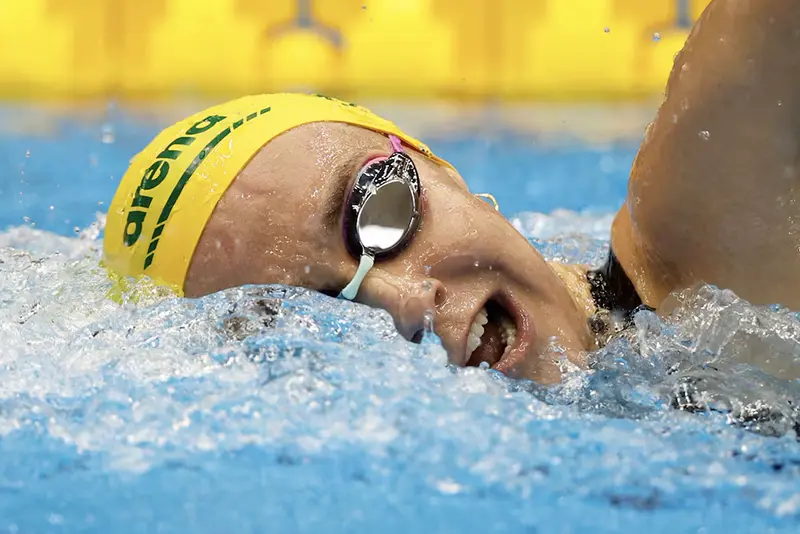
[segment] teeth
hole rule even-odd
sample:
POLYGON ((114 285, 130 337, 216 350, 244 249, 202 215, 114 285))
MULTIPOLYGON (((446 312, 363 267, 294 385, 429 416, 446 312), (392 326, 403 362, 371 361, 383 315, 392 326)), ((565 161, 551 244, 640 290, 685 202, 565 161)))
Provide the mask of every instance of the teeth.
POLYGON ((515 324, 509 319, 504 317, 501 321, 500 328, 500 335, 501 339, 506 345, 504 352, 506 355, 514 345, 516 341, 516 333, 517 333, 515 324))
MULTIPOLYGON (((488 322, 488 315, 485 307, 482 307, 477 314, 475 320, 471 326, 466 348, 466 356, 468 360, 472 354, 481 344, 481 336, 484 334, 485 326, 488 322)), ((500 337, 506 346, 504 354, 507 353, 516 341, 516 327, 513 321, 505 317, 501 320, 500 327, 500 337)))
POLYGON ((466 354, 467 359, 469 359, 473 352, 482 344, 480 339, 484 332, 484 327, 488 322, 488 316, 484 306, 482 307, 477 314, 475 319, 471 326, 467 341, 466 354))
POLYGON ((476 349, 481 345, 480 337, 475 335, 472 331, 468 336, 466 351, 468 359, 474 351, 476 349))

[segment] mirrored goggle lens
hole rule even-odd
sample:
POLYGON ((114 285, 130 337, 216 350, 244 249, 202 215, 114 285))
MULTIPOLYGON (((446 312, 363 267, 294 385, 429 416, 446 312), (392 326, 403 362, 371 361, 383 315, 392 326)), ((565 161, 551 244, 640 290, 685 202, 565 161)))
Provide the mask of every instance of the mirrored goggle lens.
POLYGON ((377 189, 375 193, 368 198, 362 208, 358 217, 357 228, 360 242, 364 248, 380 253, 387 252, 399 246, 412 228, 416 213, 416 202, 411 189, 405 182, 395 181, 386 184, 377 189))

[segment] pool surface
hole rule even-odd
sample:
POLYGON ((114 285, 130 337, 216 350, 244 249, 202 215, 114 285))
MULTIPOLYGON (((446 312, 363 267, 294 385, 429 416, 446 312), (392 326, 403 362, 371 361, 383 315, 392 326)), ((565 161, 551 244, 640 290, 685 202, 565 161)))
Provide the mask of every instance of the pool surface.
MULTIPOLYGON (((800 324, 797 315, 779 307, 753 307, 731 293, 708 287, 681 295, 669 320, 640 312, 632 338, 618 340, 596 354, 592 372, 573 371, 560 386, 548 389, 508 380, 490 370, 450 368, 434 336, 415 346, 398 337, 386 313, 294 288, 277 286, 236 288, 196 300, 154 296, 137 305, 116 305, 104 297, 111 284, 98 264, 104 213, 128 161, 163 125, 182 113, 169 108, 100 106, 69 112, 53 108, 17 106, 0 110, 0 533, 411 533, 556 533, 587 532, 797 533, 800 529, 800 381, 800 324), (761 370, 748 362, 744 344, 770 355, 770 368, 761 370)), ((548 258, 596 263, 604 258, 611 218, 625 196, 627 174, 650 109, 633 108, 538 110, 415 109, 388 105, 375 107, 418 135, 461 170, 473 190, 494 192, 506 217, 548 258)))

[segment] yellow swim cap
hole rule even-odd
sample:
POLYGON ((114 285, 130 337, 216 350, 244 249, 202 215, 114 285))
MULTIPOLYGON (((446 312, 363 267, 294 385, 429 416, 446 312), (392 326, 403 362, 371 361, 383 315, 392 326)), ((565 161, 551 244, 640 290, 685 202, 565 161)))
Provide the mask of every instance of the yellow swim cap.
POLYGON ((246 97, 200 112, 162 131, 131 163, 120 183, 109 209, 104 241, 104 263, 117 276, 150 277, 156 284, 169 286, 181 296, 186 275, 197 244, 206 224, 218 202, 235 178, 256 153, 273 138, 295 127, 312 122, 342 122, 397 136, 407 144, 443 164, 448 164, 433 155, 425 144, 401 131, 396 125, 359 106, 323 96, 295 94, 266 94, 246 97))

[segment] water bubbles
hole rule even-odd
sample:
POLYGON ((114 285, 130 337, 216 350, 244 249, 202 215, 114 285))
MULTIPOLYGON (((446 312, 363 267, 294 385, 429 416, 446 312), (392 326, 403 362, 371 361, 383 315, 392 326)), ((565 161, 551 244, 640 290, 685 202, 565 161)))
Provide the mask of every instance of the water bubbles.
POLYGON ((480 266, 480 262, 477 260, 475 260, 473 264, 473 265, 475 268, 479 268, 480 266))
POLYGON ((429 265, 425 265, 424 267, 424 271, 426 276, 430 276, 431 270, 431 266, 429 265))
POLYGON ((652 38, 654 42, 658 42, 661 40, 661 36, 660 32, 655 32, 652 38))
POLYGON ((30 158, 31 154, 30 150, 26 150, 25 154, 25 158, 30 158))
POLYGON ((29 223, 31 220, 31 218, 27 216, 23 216, 23 220, 24 222, 29 223))
POLYGON ((306 265, 305 264, 304 269, 305 274, 309 274, 311 270, 311 269, 310 265, 306 265))
POLYGON ((605 26, 604 31, 607 34, 611 32, 610 27, 606 27, 605 26))
POLYGON ((53 211, 55 209, 54 205, 50 205, 49 208, 50 211, 53 211))
POLYGON ((701 131, 700 131, 698 135, 702 140, 707 141, 710 139, 711 135, 709 131, 705 130, 701 131))

